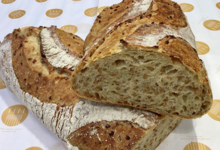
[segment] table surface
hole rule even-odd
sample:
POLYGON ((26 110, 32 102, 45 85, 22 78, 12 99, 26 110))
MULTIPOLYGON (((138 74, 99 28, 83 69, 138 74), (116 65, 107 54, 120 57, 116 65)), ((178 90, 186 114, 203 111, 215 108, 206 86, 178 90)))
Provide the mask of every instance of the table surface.
MULTIPOLYGON (((220 73, 220 0, 175 0, 180 5, 187 17, 192 30, 196 37, 197 49, 200 58, 204 61, 210 81, 213 93, 214 102, 211 110, 201 118, 192 120, 183 120, 180 124, 161 144, 156 150, 220 150, 220 73)), ((21 28, 29 26, 49 26, 54 25, 66 31, 74 33, 84 39, 89 32, 92 25, 99 11, 100 11, 105 7, 119 2, 122 0, 37 0, 1 0, 0 5, 0 41, 2 41, 7 34, 11 32, 16 28, 21 28)), ((0 150, 62 150, 66 150, 65 145, 57 137, 41 124, 41 122, 27 110, 15 96, 3 86, 0 79, 0 113, 1 117, 0 124, 0 150), (23 108, 27 115, 26 119, 19 122, 8 122, 4 119, 8 109, 16 107, 23 108)))

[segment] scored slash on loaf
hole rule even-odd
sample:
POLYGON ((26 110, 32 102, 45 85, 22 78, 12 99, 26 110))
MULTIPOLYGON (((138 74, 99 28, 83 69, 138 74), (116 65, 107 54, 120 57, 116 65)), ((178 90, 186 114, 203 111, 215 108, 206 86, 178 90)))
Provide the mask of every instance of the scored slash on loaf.
POLYGON ((98 102, 110 103, 130 106, 155 112, 161 114, 175 116, 182 118, 198 118, 208 112, 212 104, 212 94, 207 75, 202 60, 199 59, 196 49, 195 39, 184 14, 178 4, 169 0, 125 0, 120 3, 104 9, 97 18, 90 32, 85 41, 84 51, 85 55, 83 60, 77 67, 75 72, 73 73, 71 81, 72 87, 78 96, 98 102))
POLYGON ((85 99, 81 99, 75 95, 70 86, 70 78, 76 66, 81 60, 83 56, 83 46, 84 42, 79 37, 56 28, 55 26, 50 27, 31 27, 20 29, 16 29, 13 33, 6 36, 3 42, 0 46, 0 76, 5 83, 8 89, 17 96, 30 111, 39 118, 41 122, 61 139, 67 146, 71 150, 88 150, 101 149, 116 150, 120 149, 127 150, 137 150, 141 149, 152 150, 156 148, 169 134, 179 123, 181 119, 168 116, 163 116, 146 111, 118 105, 108 104, 90 101, 85 99), (58 59, 63 61, 58 61, 58 59))

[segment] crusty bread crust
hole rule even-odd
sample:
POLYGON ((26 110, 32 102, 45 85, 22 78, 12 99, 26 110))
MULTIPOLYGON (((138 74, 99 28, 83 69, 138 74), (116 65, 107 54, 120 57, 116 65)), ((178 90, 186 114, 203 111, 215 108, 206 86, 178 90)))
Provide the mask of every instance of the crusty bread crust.
POLYGON ((188 119, 200 117, 209 111, 212 104, 212 94, 206 71, 202 62, 199 58, 196 50, 195 39, 184 14, 178 4, 169 0, 132 0, 134 1, 125 0, 119 4, 105 9, 97 18, 86 40, 84 49, 85 55, 82 62, 77 66, 76 70, 73 74, 72 83, 72 87, 78 96, 95 101, 126 105, 140 108, 166 115, 175 116, 188 119), (165 85, 158 85, 157 79, 151 81, 156 84, 149 86, 150 80, 144 72, 149 75, 155 70, 158 77, 167 80, 162 84, 167 84, 175 81, 176 86, 171 89, 164 89, 165 85), (127 2, 129 3, 127 11, 117 13, 117 8, 113 16, 110 12, 113 7, 121 7, 125 8, 127 2), (147 60, 150 53, 157 56, 153 62, 154 65, 147 64, 147 60), (122 73, 117 67, 125 68, 124 72, 129 71, 131 73, 122 73), (102 23, 110 18, 110 23, 106 26, 102 23), (124 91, 120 89, 123 83, 125 83, 124 91), (168 90, 169 90, 165 97, 161 95, 168 90), (143 5, 145 9, 136 9, 143 5), (136 85, 141 85, 147 83, 140 88, 136 85), (148 98, 147 93, 151 93, 150 98, 148 98), (154 99, 159 94, 161 98, 154 99), (160 72, 159 70, 160 65, 163 65, 160 72), (159 72, 165 73, 159 76, 159 72), (185 85, 181 83, 184 79, 185 85), (127 92, 130 87, 133 89, 127 92), (160 57, 165 59, 160 61, 160 57), (136 94, 136 89, 140 93, 136 94), (157 90, 153 89, 155 85, 157 90), (187 93, 190 94, 187 99, 187 93), (168 75, 166 78, 161 77, 168 75), (135 76, 133 72, 137 72, 135 76), (128 74, 129 78, 126 77, 128 74), (95 84, 90 84, 92 82, 95 84), (154 103, 149 102, 154 101, 154 103))
POLYGON ((70 143, 78 147, 82 150, 104 149, 111 150, 117 150, 121 149, 126 150, 153 150, 167 137, 169 132, 173 130, 179 123, 181 119, 174 120, 170 120, 168 116, 166 116, 161 119, 159 124, 154 126, 153 129, 147 130, 140 128, 136 125, 126 121, 113 121, 109 122, 105 121, 94 123, 89 124, 70 134, 68 138, 70 143), (166 128, 166 130, 163 129, 166 128))
MULTIPOLYGON (((12 62, 15 74, 23 91, 25 91, 34 96, 43 102, 59 104, 57 105, 62 106, 67 106, 75 104, 78 100, 78 97, 73 94, 69 89, 70 88, 69 84, 70 80, 69 77, 73 71, 67 69, 57 68, 51 65, 47 60, 44 55, 42 51, 41 39, 40 38, 40 33, 43 28, 38 28, 30 27, 32 28, 27 28, 23 30, 19 29, 13 32, 12 47, 12 62)), ((59 32, 58 36, 64 41, 68 42, 73 45, 74 48, 68 48, 69 52, 77 57, 82 57, 83 49, 83 45, 81 44, 83 41, 76 36, 56 29, 55 31, 59 32), (74 49, 75 44, 78 50, 74 49), (81 46, 80 48, 77 43, 80 43, 81 46), (71 38, 72 37, 71 41, 67 41, 71 38), (80 54, 78 55, 74 53, 80 54)), ((68 45, 67 42, 63 44, 68 45)))
MULTIPOLYGON (((11 91, 41 120, 44 125, 57 135, 60 139, 66 143, 68 148, 72 150, 76 150, 80 149, 89 150, 97 149, 98 145, 94 144, 93 140, 89 140, 92 134, 86 134, 91 131, 91 132, 97 141, 98 134, 102 134, 106 134, 103 138, 111 139, 113 132, 107 134, 108 130, 112 129, 114 123, 114 132, 125 138, 120 141, 128 149, 135 149, 135 146, 144 147, 144 140, 153 140, 152 136, 148 136, 148 133, 155 133, 154 129, 160 126, 165 126, 161 129, 165 132, 161 135, 153 136, 158 137, 154 145, 151 146, 151 150, 156 148, 156 147, 175 127, 181 120, 167 116, 164 117, 153 113, 141 110, 137 110, 132 108, 114 105, 99 103, 86 100, 80 99, 72 93, 69 83, 70 74, 73 70, 66 67, 60 68, 52 65, 48 59, 51 57, 48 48, 49 46, 42 45, 41 42, 47 45, 47 42, 41 34, 46 33, 52 33, 58 29, 54 30, 56 27, 46 28, 41 27, 37 28, 32 27, 22 30, 19 29, 8 35, 0 47, 0 76, 6 84, 7 88, 11 91), (97 125, 104 128, 96 132, 91 130, 93 125, 97 125), (83 143, 78 133, 82 133, 83 137, 88 143, 83 143), (126 129, 128 129, 135 137, 130 137, 126 129), (112 125, 110 127, 106 126, 106 124, 112 125), (55 97, 60 97, 63 99, 58 99, 55 97), (47 31, 42 33, 42 30, 47 31), (88 145, 89 141, 91 145, 88 145), (53 84, 58 84, 57 86, 53 84)), ((63 43, 56 39, 57 41, 48 43, 52 45, 55 43, 54 51, 63 51, 68 50, 61 44, 68 45, 68 43, 63 43), (59 49, 56 47, 62 47, 59 49)), ((103 142, 100 146, 106 147, 110 150, 115 150, 119 148, 121 144, 109 146, 109 142, 103 142)), ((73 57, 80 57, 79 48, 76 52, 73 46, 72 51, 73 57)), ((57 34, 60 39, 64 39, 73 36, 63 32, 61 37, 57 34)), ((75 43, 82 43, 82 40, 72 38, 71 45, 75 43)), ((55 35, 49 34, 44 37, 52 37, 48 40, 52 40, 55 35)))

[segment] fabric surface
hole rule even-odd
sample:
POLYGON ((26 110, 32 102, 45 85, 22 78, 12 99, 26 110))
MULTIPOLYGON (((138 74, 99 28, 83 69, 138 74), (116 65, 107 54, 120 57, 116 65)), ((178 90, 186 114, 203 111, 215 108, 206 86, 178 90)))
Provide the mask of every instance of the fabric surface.
MULTIPOLYGON (((220 131, 220 62, 219 58, 220 56, 220 0, 176 0, 180 5, 187 17, 189 23, 196 38, 199 56, 204 62, 207 70, 213 93, 214 102, 211 110, 201 118, 193 120, 183 120, 180 124, 161 144, 156 150, 220 150, 220 139, 219 135, 220 131)), ((84 39, 89 32, 92 25, 98 13, 104 8, 121 1, 122 0, 1 0, 0 5, 0 41, 2 41, 5 36, 16 28, 21 28, 29 26, 49 26, 54 25, 68 32, 74 33, 84 39)), ((66 150, 65 145, 52 133, 34 116, 27 109, 4 85, 4 84, 0 78, 0 150, 66 150)))

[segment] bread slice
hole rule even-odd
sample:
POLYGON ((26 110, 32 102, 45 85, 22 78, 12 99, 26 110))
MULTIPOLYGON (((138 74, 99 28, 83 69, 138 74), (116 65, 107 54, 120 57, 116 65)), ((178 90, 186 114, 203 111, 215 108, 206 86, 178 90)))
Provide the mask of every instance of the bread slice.
POLYGON ((60 30, 55 27, 48 28, 44 27, 35 28, 34 27, 23 29, 16 29, 13 33, 8 35, 0 46, 0 75, 9 90, 13 92, 28 108, 35 115, 39 118, 41 122, 62 140, 70 150, 90 150, 99 149, 116 150, 121 149, 128 150, 143 149, 154 150, 179 123, 181 119, 158 115, 147 111, 117 105, 94 102, 85 99, 81 99, 72 92, 70 85, 70 76, 83 55, 83 41, 78 37, 60 30))
POLYGON ((199 58, 196 50, 195 39, 193 34, 181 9, 178 4, 169 0, 125 0, 122 2, 105 9, 102 12, 97 18, 86 40, 84 49, 86 54, 82 62, 77 67, 72 79, 72 87, 78 96, 95 101, 115 104, 126 105, 152 111, 161 114, 175 116, 183 118, 195 118, 200 117, 206 113, 210 108, 212 104, 212 94, 203 62, 199 58))

